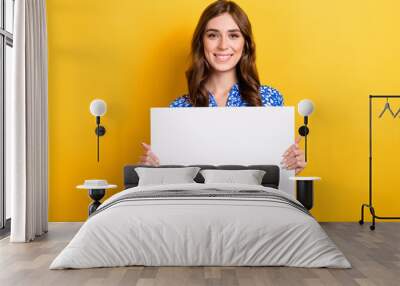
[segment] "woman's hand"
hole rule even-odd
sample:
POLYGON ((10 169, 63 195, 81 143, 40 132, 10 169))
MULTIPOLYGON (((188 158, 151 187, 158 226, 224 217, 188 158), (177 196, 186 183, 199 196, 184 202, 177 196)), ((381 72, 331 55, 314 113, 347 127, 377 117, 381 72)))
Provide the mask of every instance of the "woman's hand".
POLYGON ((301 140, 300 136, 296 138, 295 143, 288 148, 282 156, 283 158, 281 164, 285 169, 292 170, 294 169, 296 175, 300 172, 306 167, 307 163, 308 162, 305 162, 304 150, 300 149, 298 145, 301 140))
POLYGON ((147 144, 142 142, 141 144, 144 149, 144 152, 142 156, 140 156, 140 160, 139 163, 144 165, 151 166, 158 166, 160 165, 159 158, 155 155, 151 149, 151 146, 147 144))

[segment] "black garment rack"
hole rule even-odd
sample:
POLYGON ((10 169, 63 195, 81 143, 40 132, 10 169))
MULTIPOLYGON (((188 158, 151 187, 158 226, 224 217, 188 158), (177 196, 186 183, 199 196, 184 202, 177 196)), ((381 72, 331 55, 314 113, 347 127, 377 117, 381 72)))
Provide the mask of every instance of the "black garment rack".
POLYGON ((370 225, 370 230, 375 230, 375 219, 387 220, 400 219, 400 217, 392 217, 380 216, 376 215, 375 208, 373 207, 372 192, 372 105, 373 99, 383 99, 396 98, 400 98, 400 95, 370 95, 369 98, 369 204, 362 204, 361 209, 361 218, 359 222, 360 226, 364 224, 364 207, 368 207, 372 216, 372 225, 370 225))

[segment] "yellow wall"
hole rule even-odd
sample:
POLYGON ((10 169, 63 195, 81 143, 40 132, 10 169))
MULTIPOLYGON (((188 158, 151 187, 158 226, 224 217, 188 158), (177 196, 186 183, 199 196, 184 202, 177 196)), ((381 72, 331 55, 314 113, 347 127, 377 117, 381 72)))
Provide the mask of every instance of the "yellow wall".
MULTIPOLYGON (((141 152, 139 141, 149 142, 149 108, 167 106, 169 102, 186 91, 184 72, 187 66, 191 35, 202 11, 210 1, 194 0, 188 1, 74 0, 47 0, 49 60, 50 179, 49 216, 51 221, 81 221, 86 218, 89 199, 86 192, 76 190, 75 186, 88 178, 103 178, 122 187, 122 165, 136 162, 141 152), (93 98, 102 98, 108 103, 108 111, 103 121, 108 133, 101 140, 101 163, 96 163, 95 121, 87 108, 93 98)), ((320 176, 324 179, 316 184, 314 215, 321 221, 358 221, 360 203, 367 200, 368 182, 368 94, 400 93, 400 16, 400 0, 347 0, 331 1, 309 0, 237 0, 252 20, 257 46, 259 71, 262 82, 278 89, 284 94, 286 105, 296 105, 300 99, 311 98, 317 109, 310 119, 309 166, 303 174, 320 176)), ((380 198, 375 200, 379 215, 400 214, 400 189, 395 186, 400 152, 397 147, 400 137, 400 119, 383 119, 377 122, 376 157, 375 189, 380 198)), ((399 99, 393 106, 397 110, 400 106, 399 99)), ((297 117, 297 126, 302 122, 297 117)), ((377 106, 383 108, 383 102, 377 106)))

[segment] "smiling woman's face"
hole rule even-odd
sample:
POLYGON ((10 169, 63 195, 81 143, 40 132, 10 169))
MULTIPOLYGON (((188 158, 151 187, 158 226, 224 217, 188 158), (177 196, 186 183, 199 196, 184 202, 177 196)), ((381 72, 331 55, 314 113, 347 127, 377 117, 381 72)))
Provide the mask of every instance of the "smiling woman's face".
POLYGON ((230 14, 224 13, 212 19, 208 22, 203 36, 204 52, 206 59, 215 72, 225 72, 234 70, 242 55, 245 40, 238 26, 230 14))

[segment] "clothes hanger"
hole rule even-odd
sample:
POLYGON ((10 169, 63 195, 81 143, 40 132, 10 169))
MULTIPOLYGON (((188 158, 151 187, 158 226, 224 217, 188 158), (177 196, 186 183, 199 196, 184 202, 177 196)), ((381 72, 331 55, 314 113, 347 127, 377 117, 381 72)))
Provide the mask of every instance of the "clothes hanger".
POLYGON ((393 117, 396 117, 400 110, 396 112, 396 116, 394 113, 391 109, 388 99, 387 97, 386 100, 387 100, 386 102, 383 110, 379 116, 380 119, 386 111, 387 109, 390 112, 393 117))
POLYGON ((399 113, 400 115, 400 107, 396 113, 395 113, 394 117, 396 118, 399 113))

